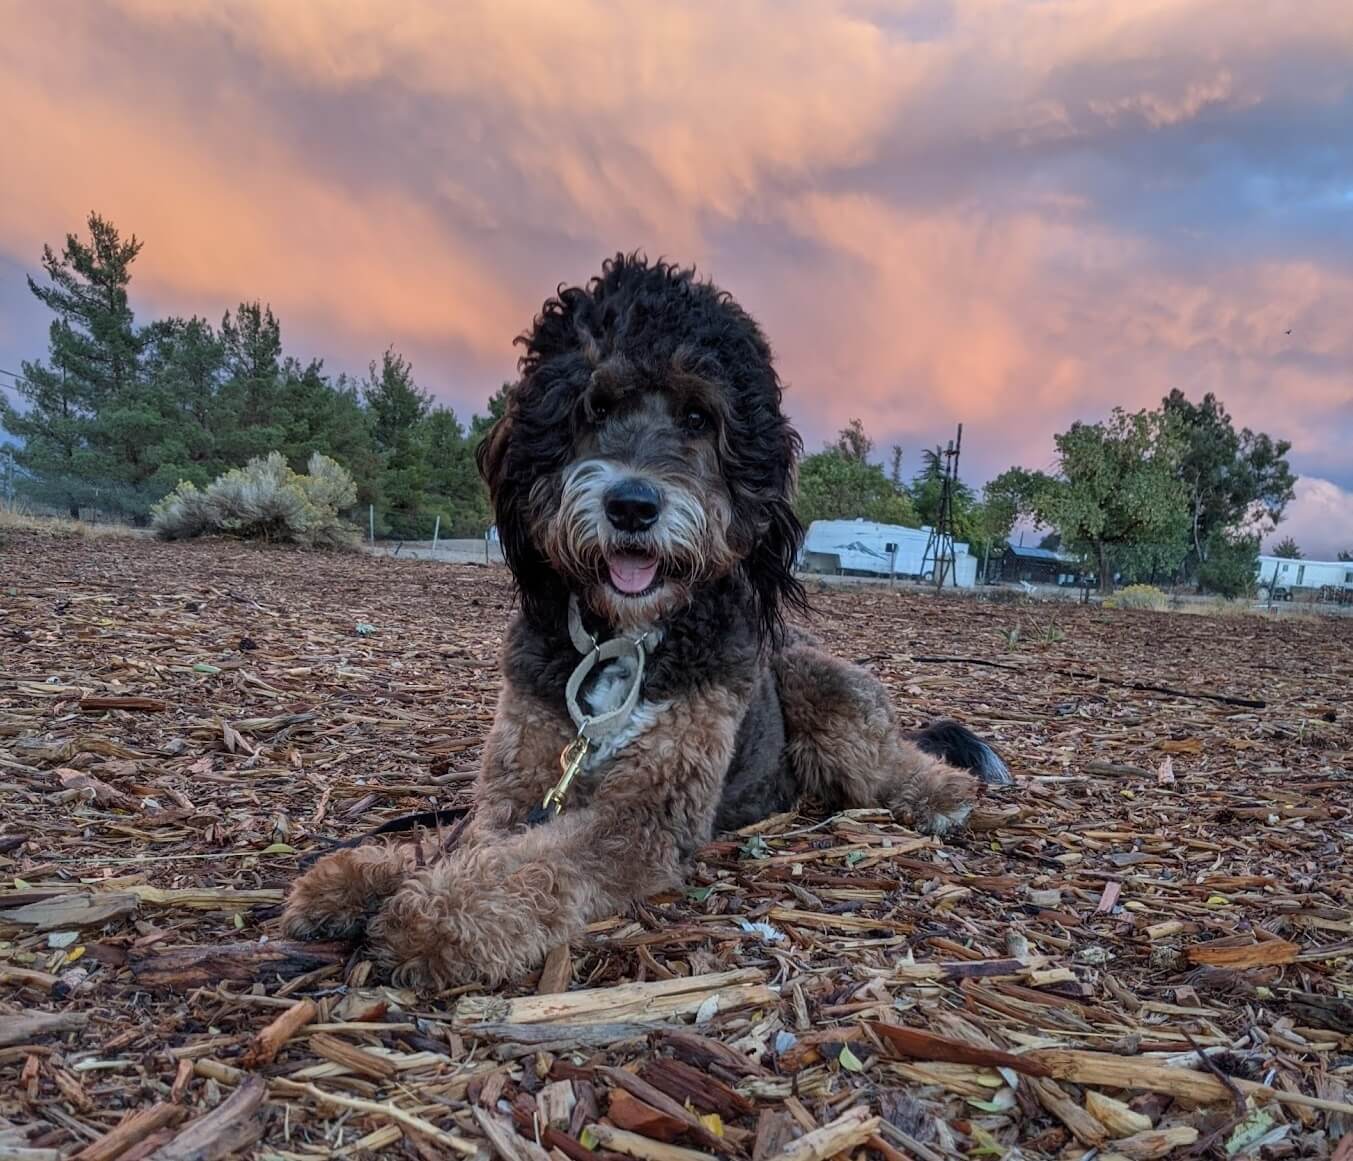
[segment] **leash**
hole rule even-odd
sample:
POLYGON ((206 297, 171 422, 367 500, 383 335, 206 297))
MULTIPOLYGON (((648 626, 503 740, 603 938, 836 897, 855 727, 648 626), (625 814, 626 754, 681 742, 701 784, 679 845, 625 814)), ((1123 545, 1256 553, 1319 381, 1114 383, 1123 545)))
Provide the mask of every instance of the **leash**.
POLYGON ((561 777, 528 816, 528 825, 535 825, 552 820, 562 811, 567 792, 591 752, 626 726, 640 700, 647 659, 647 631, 636 638, 618 636, 601 643, 583 627, 578 599, 571 596, 568 611, 568 629, 571 642, 582 656, 565 685, 565 704, 579 732, 560 754, 561 777), (622 659, 632 660, 633 668, 630 686, 621 702, 613 709, 594 715, 586 713, 579 699, 585 683, 599 665, 622 659))

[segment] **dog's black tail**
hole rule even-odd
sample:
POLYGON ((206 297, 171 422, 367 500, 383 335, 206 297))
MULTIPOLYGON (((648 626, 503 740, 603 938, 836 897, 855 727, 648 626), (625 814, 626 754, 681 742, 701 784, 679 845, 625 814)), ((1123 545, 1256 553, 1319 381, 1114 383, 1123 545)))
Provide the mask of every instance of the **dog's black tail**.
POLYGON ((953 766, 969 770, 983 782, 992 785, 1009 785, 1014 781, 1007 766, 994 749, 958 722, 946 719, 933 722, 922 730, 907 734, 908 739, 924 752, 947 762, 953 766))

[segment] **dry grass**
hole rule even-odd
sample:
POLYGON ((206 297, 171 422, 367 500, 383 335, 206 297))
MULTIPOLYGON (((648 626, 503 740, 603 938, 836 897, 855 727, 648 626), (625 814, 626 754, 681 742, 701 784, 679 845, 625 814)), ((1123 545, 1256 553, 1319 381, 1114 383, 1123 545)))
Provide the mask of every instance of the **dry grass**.
POLYGON ((37 512, 21 501, 0 501, 0 534, 22 532, 60 538, 95 538, 148 537, 149 531, 114 522, 92 523, 37 512))

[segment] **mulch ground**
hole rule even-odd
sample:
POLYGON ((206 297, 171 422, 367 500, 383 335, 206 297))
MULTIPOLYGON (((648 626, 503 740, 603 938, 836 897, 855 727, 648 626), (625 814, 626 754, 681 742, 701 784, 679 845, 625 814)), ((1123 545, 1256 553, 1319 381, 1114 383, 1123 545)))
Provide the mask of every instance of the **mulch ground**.
POLYGON ((995 740, 1018 775, 1015 788, 989 795, 973 832, 937 843, 875 814, 784 817, 703 849, 687 888, 597 924, 519 989, 490 996, 467 990, 426 1001, 384 985, 349 947, 286 943, 275 923, 286 886, 309 855, 403 813, 463 802, 496 701, 496 654, 511 595, 502 570, 203 543, 63 539, 9 532, 0 568, 0 1160, 495 1155, 514 1161, 632 1157, 653 1161, 940 1157, 1352 1157, 1353 1095, 1353 623, 1019 605, 873 589, 817 593, 817 629, 833 649, 876 670, 910 722, 952 713, 995 740))

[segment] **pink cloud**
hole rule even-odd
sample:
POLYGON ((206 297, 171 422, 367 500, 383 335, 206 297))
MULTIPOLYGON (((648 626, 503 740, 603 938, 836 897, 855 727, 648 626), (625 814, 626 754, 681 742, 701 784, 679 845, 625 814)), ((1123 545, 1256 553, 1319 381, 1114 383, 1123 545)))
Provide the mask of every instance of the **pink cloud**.
POLYGON ((1307 477, 1298 481, 1295 497, 1279 527, 1266 540, 1264 549, 1269 550, 1282 539, 1292 536, 1308 559, 1333 560, 1339 551, 1353 551, 1353 492, 1325 479, 1307 477))

